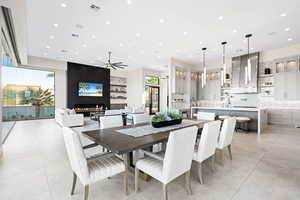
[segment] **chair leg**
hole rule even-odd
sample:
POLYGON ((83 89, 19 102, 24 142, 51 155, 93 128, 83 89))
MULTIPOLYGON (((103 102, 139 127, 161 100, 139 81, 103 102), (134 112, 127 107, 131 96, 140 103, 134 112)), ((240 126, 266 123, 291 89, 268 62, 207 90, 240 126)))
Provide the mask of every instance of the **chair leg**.
POLYGON ((85 188, 84 196, 84 200, 88 200, 89 192, 89 185, 86 185, 85 188))
POLYGON ((139 185, 139 169, 137 168, 135 168, 135 191, 136 193, 140 190, 139 185))
POLYGON ((211 161, 211 167, 213 173, 216 169, 215 166, 215 155, 213 155, 213 157, 212 155, 210 159, 211 161))
POLYGON ((230 145, 227 147, 228 149, 230 160, 232 160, 232 156, 231 145, 230 145))
POLYGON ((222 166, 224 166, 224 156, 223 149, 220 149, 220 161, 222 166))
POLYGON ((203 182, 202 169, 202 163, 198 163, 198 176, 200 184, 201 184, 205 183, 203 182))
POLYGON ((167 184, 163 184, 163 191, 162 200, 168 200, 168 195, 167 188, 167 184))
POLYGON ((73 195, 75 191, 77 178, 77 176, 73 171, 73 183, 72 184, 71 195, 73 195))
POLYGON ((190 176, 190 169, 187 173, 186 171, 185 177, 186 187, 187 193, 188 195, 192 195, 191 183, 190 176))

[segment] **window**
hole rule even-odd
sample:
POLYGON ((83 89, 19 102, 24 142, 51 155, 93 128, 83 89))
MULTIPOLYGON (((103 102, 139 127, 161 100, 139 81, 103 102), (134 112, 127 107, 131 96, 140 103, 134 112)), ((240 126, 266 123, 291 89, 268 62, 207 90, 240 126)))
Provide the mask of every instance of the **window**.
POLYGON ((3 102, 3 108, 2 113, 3 121, 29 120, 32 119, 43 119, 54 118, 55 106, 54 97, 54 72, 21 68, 17 67, 13 67, 3 66, 2 71, 2 80, 3 102))
POLYGON ((159 86, 159 77, 153 76, 145 76, 145 85, 154 85, 159 86))

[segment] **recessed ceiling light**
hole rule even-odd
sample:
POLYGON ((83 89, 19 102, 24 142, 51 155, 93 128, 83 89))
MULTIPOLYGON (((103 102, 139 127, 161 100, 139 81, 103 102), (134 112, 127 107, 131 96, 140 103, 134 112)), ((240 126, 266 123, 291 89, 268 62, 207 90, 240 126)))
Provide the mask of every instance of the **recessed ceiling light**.
POLYGON ((96 36, 94 35, 90 36, 93 38, 91 39, 96 39, 96 36))
POLYGON ((88 46, 85 44, 83 44, 82 47, 86 48, 88 46))
POLYGON ((119 46, 122 47, 125 45, 122 43, 120 43, 119 46))
POLYGON ((166 21, 164 19, 160 19, 159 21, 160 23, 164 23, 166 21))
POLYGON ((110 25, 112 23, 109 21, 104 22, 107 24, 105 25, 110 25))
POLYGON ((187 32, 183 32, 183 35, 187 35, 187 32))
POLYGON ((58 24, 56 23, 52 25, 56 28, 58 27, 58 24))
POLYGON ((235 29, 234 28, 233 33, 237 33, 237 30, 235 29))
POLYGON ((293 39, 292 38, 288 38, 288 41, 292 41, 293 39))
POLYGON ((140 37, 142 35, 140 33, 136 33, 136 37, 140 37))
POLYGON ((201 45, 204 43, 201 41, 198 43, 201 45))
POLYGON ((288 26, 286 29, 285 27, 285 31, 288 31, 286 32, 290 31, 290 29, 288 26))
POLYGON ((130 5, 132 4, 132 0, 127 0, 127 4, 130 5))
POLYGON ((52 48, 48 45, 45 47, 48 49, 52 48))
POLYGON ((67 8, 67 4, 65 3, 61 3, 61 7, 65 8, 66 6, 67 8))
POLYGON ((51 39, 54 39, 56 37, 52 35, 48 37, 51 39))
POLYGON ((284 17, 288 16, 287 15, 286 13, 283 13, 279 16, 284 17))
POLYGON ((223 16, 219 16, 218 19, 219 20, 223 20, 225 18, 223 16))

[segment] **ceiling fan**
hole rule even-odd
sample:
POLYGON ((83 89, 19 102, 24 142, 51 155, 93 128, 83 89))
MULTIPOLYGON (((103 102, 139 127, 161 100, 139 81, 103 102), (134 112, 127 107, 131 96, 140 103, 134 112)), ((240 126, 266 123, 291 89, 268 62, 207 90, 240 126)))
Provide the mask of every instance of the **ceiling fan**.
POLYGON ((125 69, 123 68, 129 66, 127 65, 122 63, 124 62, 119 62, 111 63, 111 56, 112 52, 110 50, 108 53, 108 62, 103 65, 105 67, 115 69, 113 70, 120 69, 125 69))

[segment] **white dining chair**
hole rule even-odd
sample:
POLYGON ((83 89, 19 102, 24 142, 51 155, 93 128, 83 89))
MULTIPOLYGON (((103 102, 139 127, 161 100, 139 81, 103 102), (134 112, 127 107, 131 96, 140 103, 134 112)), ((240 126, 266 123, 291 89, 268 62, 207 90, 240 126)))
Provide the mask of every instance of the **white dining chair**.
POLYGON ((232 143, 233 135, 235 130, 236 122, 236 118, 232 117, 231 117, 224 119, 220 134, 218 143, 217 148, 221 153, 221 162, 223 165, 224 161, 224 156, 223 151, 226 147, 228 148, 230 160, 232 160, 231 143, 232 143))
POLYGON ((138 124, 150 122, 150 117, 148 113, 144 113, 142 114, 136 114, 132 115, 133 124, 136 125, 138 124))
POLYGON ((122 114, 121 110, 105 110, 105 114, 103 115, 107 116, 120 115, 122 114))
MULTIPOLYGON (((85 188, 84 196, 84 200, 88 200, 89 189, 89 185, 96 182, 101 180, 115 175, 125 171, 125 165, 123 161, 114 155, 110 153, 104 154, 100 156, 90 158, 86 158, 86 157, 82 148, 81 142, 78 133, 74 132, 71 128, 63 127, 63 135, 68 156, 71 166, 73 173, 73 182, 72 186, 71 195, 73 195, 75 190, 77 178, 77 176, 85 188)), ((128 176, 124 175, 124 188, 127 192, 127 177, 128 176)))
POLYGON ((192 193, 191 189, 190 180, 190 172, 193 155, 194 145, 196 140, 197 130, 197 126, 185 128, 178 130, 170 132, 169 138, 167 143, 167 147, 164 155, 160 154, 155 154, 151 152, 145 151, 146 157, 142 159, 137 161, 135 168, 135 191, 137 192, 139 189, 138 181, 139 175, 139 171, 142 171, 147 174, 163 183, 163 200, 167 200, 167 185, 173 180, 183 174, 185 174, 186 180, 186 187, 188 194, 192 193))
POLYGON ((215 120, 216 116, 216 115, 215 113, 207 112, 199 112, 195 115, 197 116, 197 120, 212 120, 210 121, 215 120))
POLYGON ((100 129, 104 129, 109 128, 119 127, 123 126, 123 119, 121 115, 115 115, 111 116, 104 116, 100 117, 100 129))
POLYGON ((194 153, 193 160, 198 163, 198 174, 199 182, 203 185, 202 167, 203 160, 204 161, 208 159, 211 159, 212 169, 214 169, 214 165, 215 157, 214 157, 216 150, 221 123, 221 121, 217 120, 219 121, 208 122, 210 123, 205 123, 202 132, 200 140, 198 145, 196 145, 195 151, 194 153))

